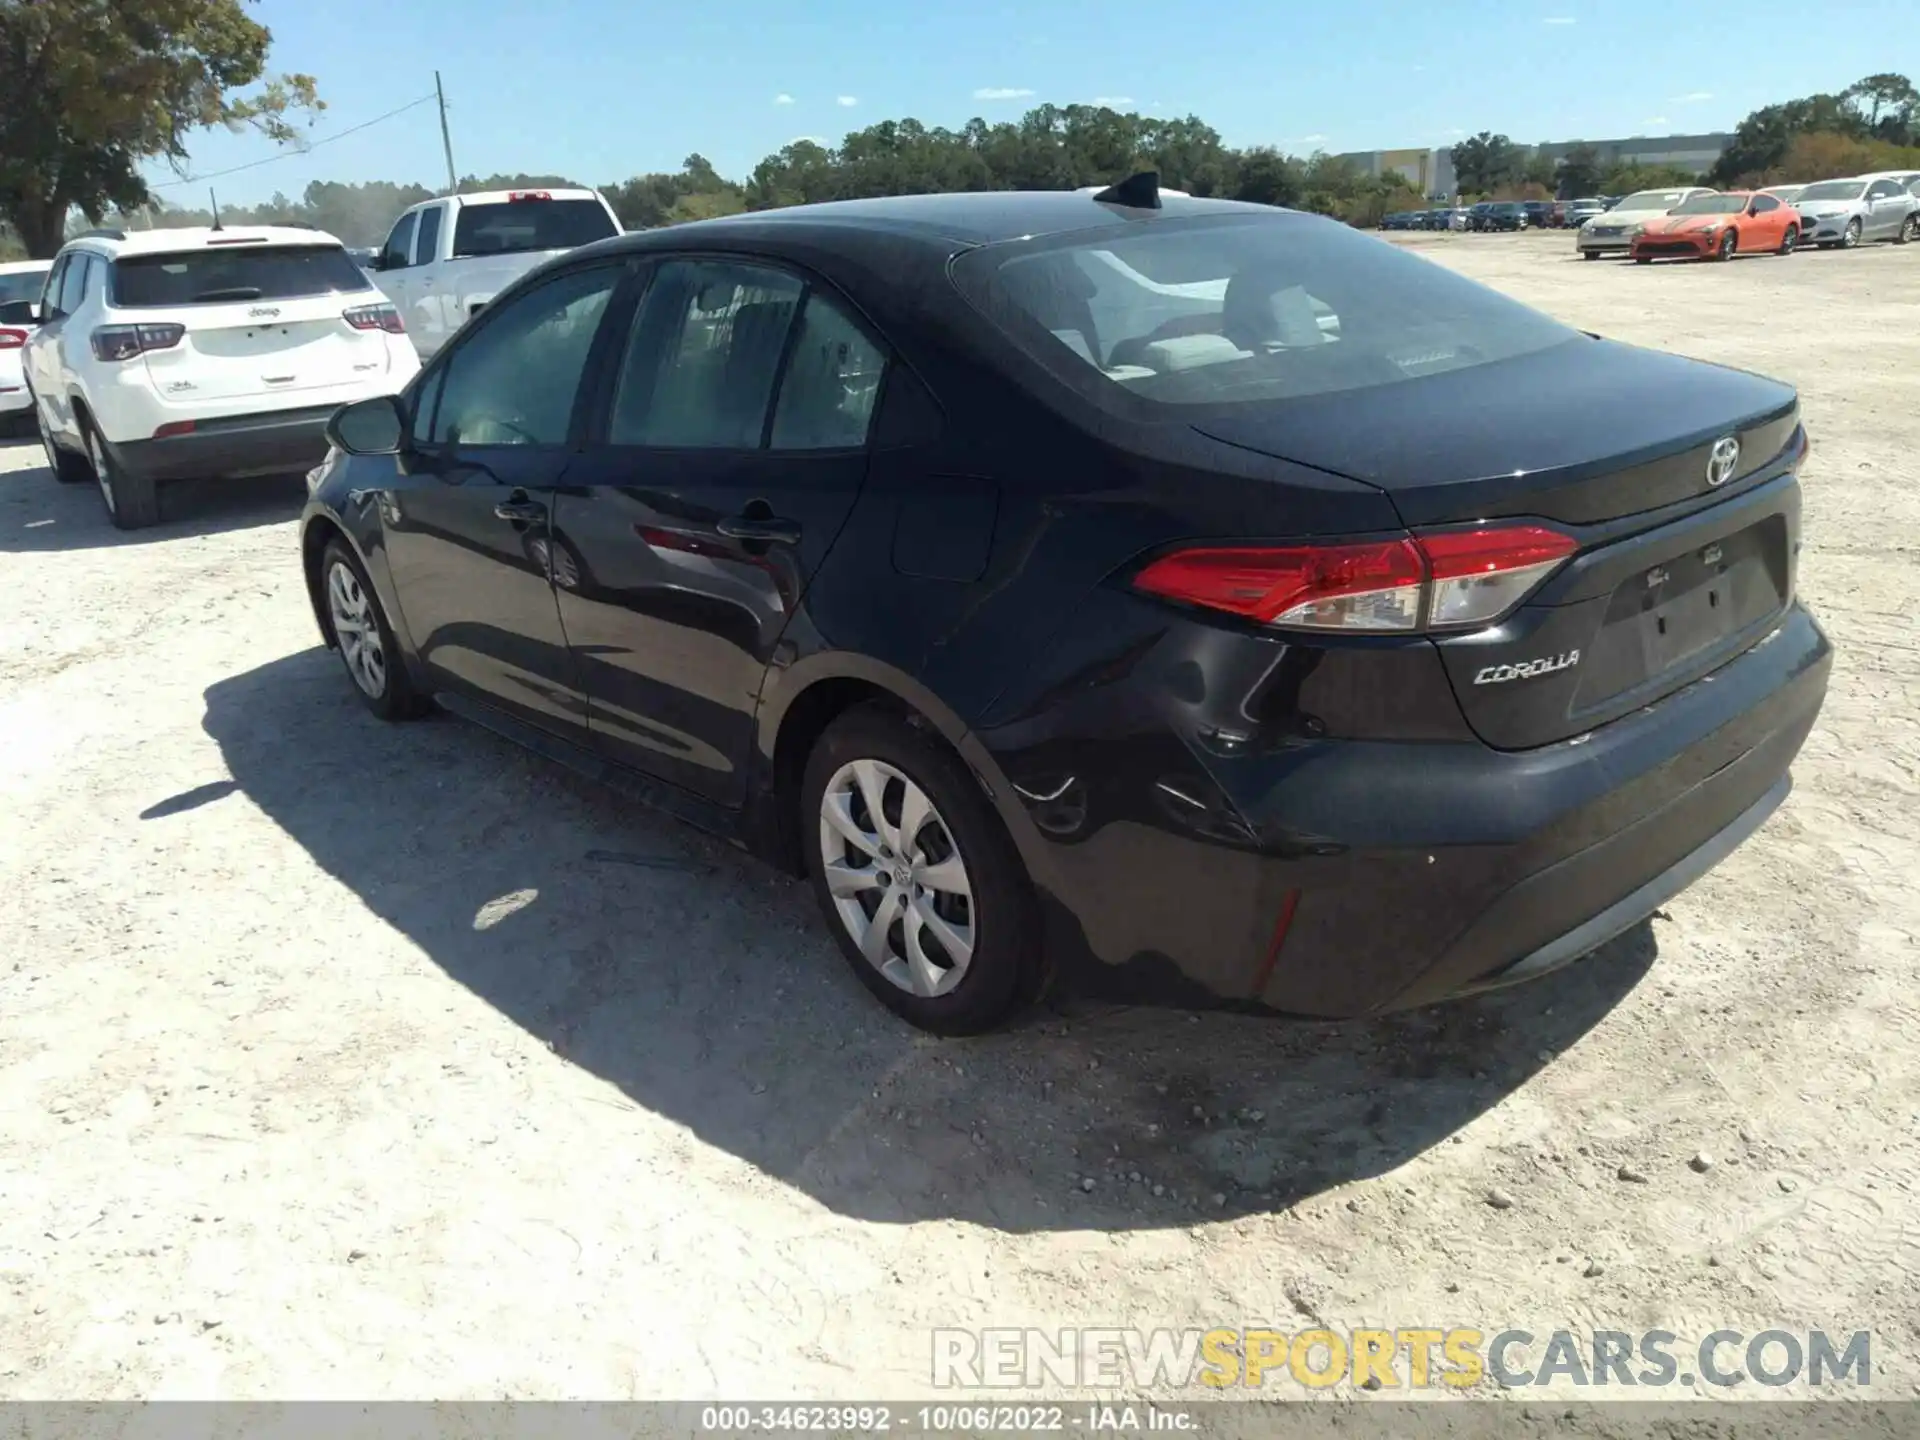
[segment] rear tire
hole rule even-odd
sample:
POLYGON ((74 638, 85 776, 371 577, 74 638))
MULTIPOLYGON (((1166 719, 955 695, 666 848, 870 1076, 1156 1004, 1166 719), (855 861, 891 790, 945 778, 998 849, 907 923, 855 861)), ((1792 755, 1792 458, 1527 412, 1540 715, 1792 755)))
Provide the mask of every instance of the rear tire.
POLYGON ((1788 256, 1794 253, 1798 243, 1798 227, 1790 224, 1785 231, 1781 245, 1777 253, 1783 256, 1788 256))
POLYGON ((800 795, 800 829, 817 900, 842 952, 862 984, 889 1009, 918 1028, 940 1035, 976 1034, 999 1026, 1033 990, 1041 953, 1038 907, 1021 859, 970 770, 950 751, 890 709, 863 705, 840 716, 822 734, 807 762, 800 795))
POLYGON ((358 558, 337 538, 325 545, 320 566, 321 595, 329 633, 355 691, 366 706, 380 719, 393 722, 417 718, 431 707, 415 688, 379 598, 358 558))
POLYGON ((93 479, 91 469, 83 458, 72 454, 57 445, 48 429, 36 398, 34 406, 34 418, 48 466, 57 481, 63 484, 79 484, 93 479))
POLYGON ((1920 238, 1920 212, 1906 217, 1895 237, 1895 243, 1903 245, 1911 243, 1920 238))
POLYGON ((98 484, 112 523, 119 529, 130 530, 150 527, 160 520, 158 489, 152 479, 132 476, 120 466, 92 420, 82 420, 82 429, 86 442, 93 475, 98 484))

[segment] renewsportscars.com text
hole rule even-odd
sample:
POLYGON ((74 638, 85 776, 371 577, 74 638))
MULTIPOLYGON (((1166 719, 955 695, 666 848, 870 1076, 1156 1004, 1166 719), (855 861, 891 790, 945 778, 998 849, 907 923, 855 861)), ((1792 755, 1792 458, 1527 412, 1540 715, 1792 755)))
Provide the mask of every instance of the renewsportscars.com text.
POLYGON ((1714 1331, 1695 1339, 1662 1330, 1540 1333, 1455 1327, 1411 1327, 1396 1329, 1308 1329, 1292 1333, 1265 1328, 1192 1330, 1083 1329, 1048 1332, 1035 1329, 934 1330, 931 1379, 938 1388, 1035 1389, 1045 1386, 1097 1389, 1201 1386, 1221 1389, 1295 1385, 1311 1390, 1345 1386, 1373 1390, 1467 1389, 1487 1382, 1505 1388, 1557 1386, 1649 1389, 1702 1387, 1716 1392, 1746 1385, 1777 1388, 1803 1381, 1812 1387, 1867 1386, 1872 1380, 1871 1332, 1714 1331))

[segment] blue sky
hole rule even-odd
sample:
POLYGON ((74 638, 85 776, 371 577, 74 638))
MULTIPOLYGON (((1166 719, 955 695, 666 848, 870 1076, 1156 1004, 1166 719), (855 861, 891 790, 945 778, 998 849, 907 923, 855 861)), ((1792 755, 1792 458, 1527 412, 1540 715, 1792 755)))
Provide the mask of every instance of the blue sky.
MULTIPOLYGON (((1234 145, 1269 143, 1297 152, 1439 145, 1486 127, 1523 142, 1726 129, 1757 105, 1843 85, 1878 70, 1920 73, 1920 35, 1910 0, 1746 0, 1733 8, 1640 0, 1493 0, 1470 7, 1354 0, 1308 6, 1248 0, 984 0, 938 12, 921 0, 725 0, 639 5, 626 0, 380 0, 259 0, 251 12, 274 31, 273 68, 313 73, 329 106, 310 134, 321 141, 433 91, 433 70, 443 72, 459 172, 559 172, 598 184, 677 165, 696 150, 734 177, 796 136, 834 142, 850 129, 905 115, 954 127, 974 115, 1013 119, 1034 104, 1097 101, 1164 115, 1198 114, 1234 145)), ((216 180, 224 203, 251 203, 318 179, 441 182, 445 169, 431 104, 299 155, 216 180)), ((218 133, 196 139, 189 173, 228 169, 275 153, 264 138, 218 133)), ((168 186, 158 193, 184 204, 204 204, 205 185, 168 186)))

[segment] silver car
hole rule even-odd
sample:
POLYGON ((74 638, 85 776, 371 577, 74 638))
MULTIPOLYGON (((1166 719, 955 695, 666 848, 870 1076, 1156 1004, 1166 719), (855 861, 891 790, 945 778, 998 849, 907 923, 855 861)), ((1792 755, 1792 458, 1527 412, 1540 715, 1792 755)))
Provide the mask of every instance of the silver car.
POLYGON ((1802 217, 1801 244, 1830 248, 1852 248, 1869 240, 1892 240, 1903 244, 1920 237, 1920 198, 1895 178, 1856 178, 1816 182, 1805 187, 1793 204, 1802 217))

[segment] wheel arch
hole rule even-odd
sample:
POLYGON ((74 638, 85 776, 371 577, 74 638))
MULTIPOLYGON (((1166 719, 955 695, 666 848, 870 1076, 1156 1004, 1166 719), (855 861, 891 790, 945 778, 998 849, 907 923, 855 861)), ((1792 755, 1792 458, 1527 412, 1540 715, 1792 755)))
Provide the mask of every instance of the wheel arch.
POLYGON ((798 798, 806 761, 820 735, 837 717, 862 704, 878 704, 894 708, 909 722, 943 743, 973 774, 1036 885, 1048 889, 1052 871, 1042 839, 996 761, 958 713, 927 686, 905 672, 867 655, 832 651, 819 653, 772 673, 762 693, 757 726, 753 804, 758 813, 749 819, 749 844, 766 859, 796 874, 805 873, 798 798))

